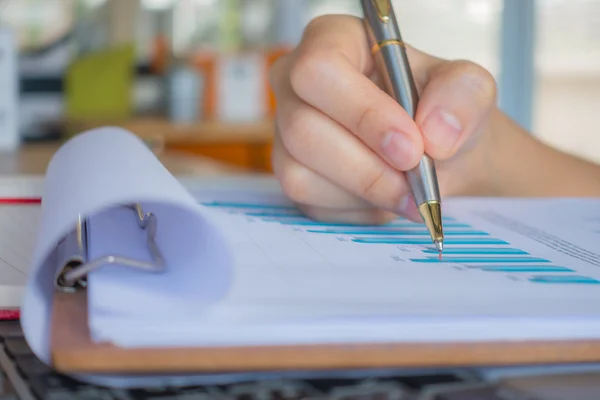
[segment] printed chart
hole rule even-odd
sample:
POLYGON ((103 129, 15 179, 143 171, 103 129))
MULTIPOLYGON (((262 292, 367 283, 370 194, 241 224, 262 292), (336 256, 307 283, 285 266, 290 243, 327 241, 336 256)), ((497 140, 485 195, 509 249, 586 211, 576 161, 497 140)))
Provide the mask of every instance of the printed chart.
POLYGON ((442 259, 431 242, 429 234, 424 225, 400 218, 383 226, 365 226, 318 222, 305 217, 296 209, 290 206, 249 203, 221 202, 209 202, 202 205, 221 209, 229 213, 244 216, 263 223, 274 224, 290 227, 296 230, 315 235, 333 235, 347 239, 354 243, 369 246, 420 246, 419 254, 408 258, 410 262, 420 264, 438 264, 459 265, 463 268, 493 273, 502 273, 538 284, 568 284, 599 285, 600 280, 578 274, 576 270, 563 265, 555 265, 552 261, 524 250, 502 238, 496 237, 487 232, 475 228, 468 224, 450 217, 444 218, 445 246, 442 259))

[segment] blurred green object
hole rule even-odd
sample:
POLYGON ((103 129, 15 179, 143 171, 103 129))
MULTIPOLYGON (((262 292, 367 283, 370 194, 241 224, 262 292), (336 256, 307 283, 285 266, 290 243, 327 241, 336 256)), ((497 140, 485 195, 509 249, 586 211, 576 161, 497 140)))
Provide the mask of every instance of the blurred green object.
POLYGON ((219 4, 220 8, 219 33, 219 50, 226 52, 237 51, 240 47, 242 39, 241 37, 240 14, 241 5, 240 0, 220 0, 219 4))
POLYGON ((77 120, 88 119, 96 120, 101 119, 122 119, 131 116, 133 108, 133 98, 134 68, 135 54, 133 45, 124 45, 117 47, 85 55, 79 58, 70 65, 66 73, 65 83, 66 105, 66 118, 77 120))

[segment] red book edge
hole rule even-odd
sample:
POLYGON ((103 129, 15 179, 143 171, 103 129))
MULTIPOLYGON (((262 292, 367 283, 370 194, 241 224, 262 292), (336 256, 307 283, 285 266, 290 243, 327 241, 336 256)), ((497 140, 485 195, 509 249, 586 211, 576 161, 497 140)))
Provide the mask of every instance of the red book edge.
POLYGON ((18 309, 0 309, 0 321, 16 320, 20 319, 20 310, 18 309))
POLYGON ((41 204, 41 198, 37 197, 0 197, 0 204, 3 205, 11 205, 32 204, 41 204))

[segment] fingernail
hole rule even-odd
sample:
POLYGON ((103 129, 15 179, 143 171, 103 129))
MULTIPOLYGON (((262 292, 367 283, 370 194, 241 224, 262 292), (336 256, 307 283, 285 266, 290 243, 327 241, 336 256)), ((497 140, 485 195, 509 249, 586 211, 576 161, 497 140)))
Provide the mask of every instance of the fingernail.
POLYGON ((452 149, 456 145, 462 131, 462 126, 459 120, 453 115, 439 109, 434 111, 433 111, 425 121, 423 128, 424 134, 429 142, 446 150, 452 149))
POLYGON ((410 167, 412 164, 414 156, 414 148, 411 140, 405 135, 400 133, 392 132, 385 136, 382 144, 382 148, 385 155, 388 159, 396 168, 403 169, 410 167))

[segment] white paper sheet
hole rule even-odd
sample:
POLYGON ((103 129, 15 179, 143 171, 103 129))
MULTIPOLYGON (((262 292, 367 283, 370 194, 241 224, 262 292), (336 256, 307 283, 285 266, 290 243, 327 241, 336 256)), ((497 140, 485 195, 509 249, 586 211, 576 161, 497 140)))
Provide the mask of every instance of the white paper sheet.
POLYGON ((428 243, 424 227, 401 220, 383 228, 363 227, 315 226, 298 214, 284 198, 271 195, 263 199, 255 192, 241 192, 228 196, 204 191, 206 201, 223 199, 237 203, 232 205, 214 204, 204 209, 204 213, 212 214, 233 248, 236 262, 233 285, 216 307, 194 309, 191 297, 182 311, 174 301, 161 306, 172 311, 158 322, 137 311, 124 315, 116 303, 112 310, 102 306, 116 280, 102 271, 92 277, 98 297, 90 297, 90 325, 95 338, 114 342, 121 346, 228 345, 382 341, 419 341, 588 338, 600 336, 600 312, 596 306, 600 296, 600 256, 596 250, 597 240, 577 225, 565 225, 571 210, 576 210, 582 202, 600 208, 600 202, 585 200, 454 199, 445 202, 446 228, 445 257, 452 262, 437 263, 430 244, 409 244, 413 241, 428 243), (380 240, 405 243, 364 243, 380 240), (546 282, 566 278, 572 282, 546 282))

